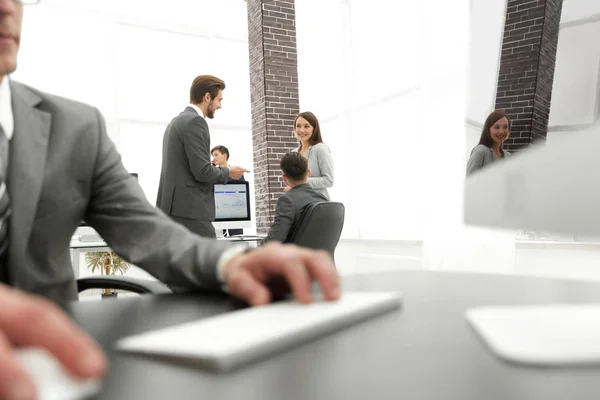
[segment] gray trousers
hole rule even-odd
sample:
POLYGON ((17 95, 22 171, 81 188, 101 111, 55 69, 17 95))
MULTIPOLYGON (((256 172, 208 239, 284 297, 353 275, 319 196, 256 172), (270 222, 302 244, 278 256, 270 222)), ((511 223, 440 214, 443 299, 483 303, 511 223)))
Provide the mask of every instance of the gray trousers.
POLYGON ((207 221, 185 218, 171 215, 170 217, 176 222, 184 226, 189 230, 194 233, 200 236, 210 238, 216 238, 216 233, 214 227, 210 221, 207 221))

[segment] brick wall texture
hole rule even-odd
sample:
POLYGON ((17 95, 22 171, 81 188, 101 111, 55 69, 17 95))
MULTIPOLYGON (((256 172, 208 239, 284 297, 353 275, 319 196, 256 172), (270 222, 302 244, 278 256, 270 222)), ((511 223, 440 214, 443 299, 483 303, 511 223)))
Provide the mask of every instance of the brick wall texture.
POLYGON ((295 0, 247 0, 248 18, 252 125, 254 161, 254 174, 257 232, 266 233, 273 221, 275 207, 277 199, 283 192, 283 185, 279 163, 282 156, 299 145, 293 134, 293 121, 299 110, 297 59, 295 17, 295 0))
POLYGON ((518 151, 539 140, 545 140, 548 126, 560 20, 563 0, 508 0, 503 38, 495 107, 506 111, 512 120, 511 136, 504 145, 507 150, 518 151))

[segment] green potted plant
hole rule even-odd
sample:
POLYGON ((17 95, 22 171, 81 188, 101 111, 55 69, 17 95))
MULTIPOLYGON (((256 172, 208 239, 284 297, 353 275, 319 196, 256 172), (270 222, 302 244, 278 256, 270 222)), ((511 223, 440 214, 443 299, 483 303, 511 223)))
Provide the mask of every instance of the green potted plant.
MULTIPOLYGON (((123 276, 127 271, 131 265, 112 251, 105 251, 101 252, 86 252, 85 259, 89 269, 90 268, 93 274, 98 270, 102 276, 114 276, 118 272, 123 276)), ((102 297, 117 297, 117 292, 113 289, 108 289, 104 288, 102 293, 102 297)))

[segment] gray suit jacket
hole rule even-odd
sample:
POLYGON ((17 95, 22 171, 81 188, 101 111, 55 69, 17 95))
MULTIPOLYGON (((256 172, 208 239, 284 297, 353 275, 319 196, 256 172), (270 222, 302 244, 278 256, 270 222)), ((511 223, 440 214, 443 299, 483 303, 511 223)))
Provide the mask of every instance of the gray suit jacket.
POLYGON ((219 287, 214 267, 227 244, 195 236, 163 214, 149 203, 135 179, 128 174, 114 145, 107 135, 103 118, 97 109, 74 101, 43 93, 11 80, 12 102, 16 130, 10 144, 8 187, 12 206, 9 239, 8 283, 27 291, 38 293, 61 303, 76 299, 76 286, 70 258, 70 239, 78 224, 83 220, 96 229, 112 248, 125 259, 143 268, 161 281, 186 289, 219 287))
MULTIPOLYGON (((329 200, 330 198, 327 188, 332 187, 334 183, 334 174, 333 161, 329 147, 323 143, 317 143, 317 144, 310 146, 306 156, 308 163, 308 167, 311 171, 311 175, 309 178, 309 185, 318 192, 322 194, 329 200)), ((293 151, 297 151, 300 149, 296 149, 293 151)))
MULTIPOLYGON (((490 164, 494 163, 496 160, 492 149, 484 145, 479 144, 472 149, 467 165, 467 169, 466 174, 468 176, 490 164)), ((504 159, 511 156, 511 153, 505 150, 504 151, 504 159)))
POLYGON ((221 168, 211 165, 210 146, 210 137, 207 122, 192 107, 188 107, 172 120, 166 129, 163 140, 162 166, 156 205, 167 214, 179 217, 207 221, 214 221, 215 217, 214 188, 213 183, 226 183, 229 176, 229 167, 221 168))
POLYGON ((267 236, 261 243, 273 240, 281 242, 288 242, 292 233, 299 222, 305 208, 312 203, 329 200, 321 193, 312 188, 309 184, 303 184, 294 187, 289 191, 283 194, 277 201, 275 218, 267 236))

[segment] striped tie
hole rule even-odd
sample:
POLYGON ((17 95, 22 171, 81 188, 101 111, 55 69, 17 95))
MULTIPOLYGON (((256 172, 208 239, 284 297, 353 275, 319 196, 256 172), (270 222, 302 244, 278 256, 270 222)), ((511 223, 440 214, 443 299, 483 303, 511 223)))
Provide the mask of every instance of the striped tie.
POLYGON ((8 257, 8 231, 9 219, 11 212, 9 196, 5 180, 5 176, 7 175, 8 163, 8 140, 1 126, 0 127, 0 281, 3 282, 8 283, 7 259, 8 257))

